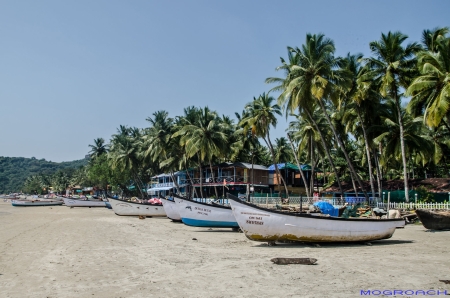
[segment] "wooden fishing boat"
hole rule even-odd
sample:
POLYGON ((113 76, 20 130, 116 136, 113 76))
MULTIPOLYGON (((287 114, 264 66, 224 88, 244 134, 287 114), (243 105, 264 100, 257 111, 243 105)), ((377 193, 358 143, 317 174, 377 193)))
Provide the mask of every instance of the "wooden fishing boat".
POLYGON ((49 199, 44 200, 40 200, 36 199, 38 200, 11 200, 12 206, 19 207, 25 207, 34 206, 32 207, 41 206, 53 206, 62 205, 63 203, 63 201, 47 200, 49 199))
POLYGON ((190 226, 201 227, 217 227, 238 229, 239 226, 230 207, 199 202, 174 195, 175 203, 183 223, 190 226))
POLYGON ((126 216, 138 216, 155 217, 166 216, 166 213, 162 204, 155 204, 145 203, 131 202, 113 198, 109 198, 109 202, 113 210, 117 215, 126 216))
POLYGON ((397 227, 403 227, 405 223, 403 219, 381 219, 345 218, 299 213, 290 213, 259 207, 243 201, 232 195, 228 194, 230 201, 233 213, 241 229, 250 240, 261 241, 272 243, 276 241, 323 242, 347 242, 370 241, 391 238, 397 227))
POLYGON ((176 203, 173 199, 171 200, 164 198, 161 197, 161 202, 162 200, 163 207, 167 215, 167 217, 173 221, 182 222, 180 214, 176 205, 176 203))
POLYGON ((432 211, 424 209, 417 209, 415 212, 425 228, 435 230, 443 230, 450 229, 450 211, 432 211))
POLYGON ((67 198, 63 198, 64 204, 69 207, 106 207, 106 202, 100 199, 83 199, 67 198))

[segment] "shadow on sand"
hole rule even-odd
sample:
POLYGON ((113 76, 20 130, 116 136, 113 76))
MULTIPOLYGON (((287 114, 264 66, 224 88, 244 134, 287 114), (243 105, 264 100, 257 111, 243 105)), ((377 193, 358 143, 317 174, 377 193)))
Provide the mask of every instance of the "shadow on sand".
POLYGON ((267 242, 262 242, 254 245, 251 247, 280 248, 295 248, 293 247, 304 248, 309 247, 327 249, 332 249, 342 247, 350 247, 373 246, 400 245, 414 243, 414 240, 376 240, 378 241, 362 242, 320 242, 315 243, 311 242, 276 242, 276 246, 269 246, 267 242))
MULTIPOLYGON (((206 228, 203 230, 194 231, 194 232, 205 233, 237 233, 238 235, 238 232, 233 230, 230 228, 206 228)), ((202 227, 197 227, 200 228, 202 227)))

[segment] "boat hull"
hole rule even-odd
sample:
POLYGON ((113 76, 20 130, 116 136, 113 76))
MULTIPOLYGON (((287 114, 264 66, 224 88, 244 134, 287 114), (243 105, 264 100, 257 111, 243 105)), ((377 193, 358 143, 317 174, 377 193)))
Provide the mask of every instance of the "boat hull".
POLYGON ((28 207, 47 206, 54 206, 61 205, 64 203, 61 201, 56 201, 42 200, 44 201, 36 200, 11 200, 12 206, 19 207, 28 207))
POLYGON ((94 200, 96 201, 90 200, 80 200, 68 198, 64 198, 63 200, 65 205, 69 207, 106 207, 105 201, 100 201, 94 200))
POLYGON ((117 215, 126 216, 137 216, 160 217, 165 217, 166 213, 163 206, 161 205, 142 204, 138 203, 124 201, 122 200, 109 198, 109 202, 113 210, 117 215))
POLYGON ((176 202, 174 201, 163 198, 161 198, 162 203, 165 211, 167 215, 167 217, 173 221, 177 221, 182 222, 180 214, 176 205, 176 202))
POLYGON ((175 202, 183 223, 190 226, 201 227, 208 227, 231 228, 238 228, 239 226, 232 212, 231 208, 221 207, 216 206, 209 204, 196 202, 196 201, 174 197, 175 202))
POLYGON ((229 196, 230 201, 234 215, 241 229, 248 238, 255 241, 271 242, 276 241, 323 242, 348 242, 371 241, 391 238, 396 228, 404 226, 404 219, 398 219, 379 220, 375 219, 347 219, 336 217, 317 216, 308 214, 289 214, 258 207, 241 201, 239 199, 229 196))
POLYGON ((450 211, 439 212, 431 211, 423 209, 419 209, 415 211, 417 215, 425 228, 435 230, 445 230, 450 229, 450 211))

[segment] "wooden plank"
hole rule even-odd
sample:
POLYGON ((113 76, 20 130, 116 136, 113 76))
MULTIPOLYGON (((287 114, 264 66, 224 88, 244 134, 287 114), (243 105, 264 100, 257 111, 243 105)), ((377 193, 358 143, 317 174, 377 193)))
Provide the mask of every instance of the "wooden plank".
POLYGON ((272 262, 279 265, 297 264, 308 265, 312 265, 316 263, 317 261, 317 259, 311 258, 274 258, 270 260, 272 261, 272 262))

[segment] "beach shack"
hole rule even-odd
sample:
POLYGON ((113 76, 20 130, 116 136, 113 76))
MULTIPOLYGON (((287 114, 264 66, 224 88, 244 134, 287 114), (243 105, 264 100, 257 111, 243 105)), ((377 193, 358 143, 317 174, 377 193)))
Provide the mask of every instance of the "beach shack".
MULTIPOLYGON (((279 170, 280 170, 280 174, 285 181, 287 186, 294 187, 303 187, 305 186, 299 170, 298 166, 288 162, 276 164, 279 170)), ((271 165, 268 167, 269 173, 269 184, 271 187, 279 185, 283 185, 281 179, 276 172, 275 165, 271 165)), ((300 165, 303 172, 305 176, 307 182, 309 185, 312 178, 312 166, 304 164, 306 165, 300 165)), ((322 173, 322 169, 316 168, 314 170, 314 186, 321 186, 322 182, 317 178, 317 174, 322 173)))
POLYGON ((176 192, 177 184, 181 194, 186 193, 186 171, 180 171, 173 173, 173 178, 171 174, 165 173, 161 174, 151 177, 151 181, 148 184, 147 193, 150 195, 158 195, 160 192, 162 195, 166 195, 171 192, 176 192), (173 179, 174 176, 175 182, 173 179))
MULTIPOLYGON (((201 168, 201 174, 199 168, 191 168, 186 171, 180 171, 175 174, 182 195, 190 196, 200 198, 202 192, 204 198, 208 198, 215 197, 216 188, 220 197, 225 197, 227 193, 237 194, 242 193, 248 193, 259 187, 268 187, 269 179, 268 170, 265 166, 254 164, 239 162, 231 163, 225 162, 220 164, 213 165, 211 169, 208 165, 201 168)), ((171 175, 166 174, 162 174, 152 178, 158 179, 157 183, 151 183, 151 187, 148 190, 149 194, 154 194, 154 191, 166 190, 170 190, 175 188, 171 175)))

